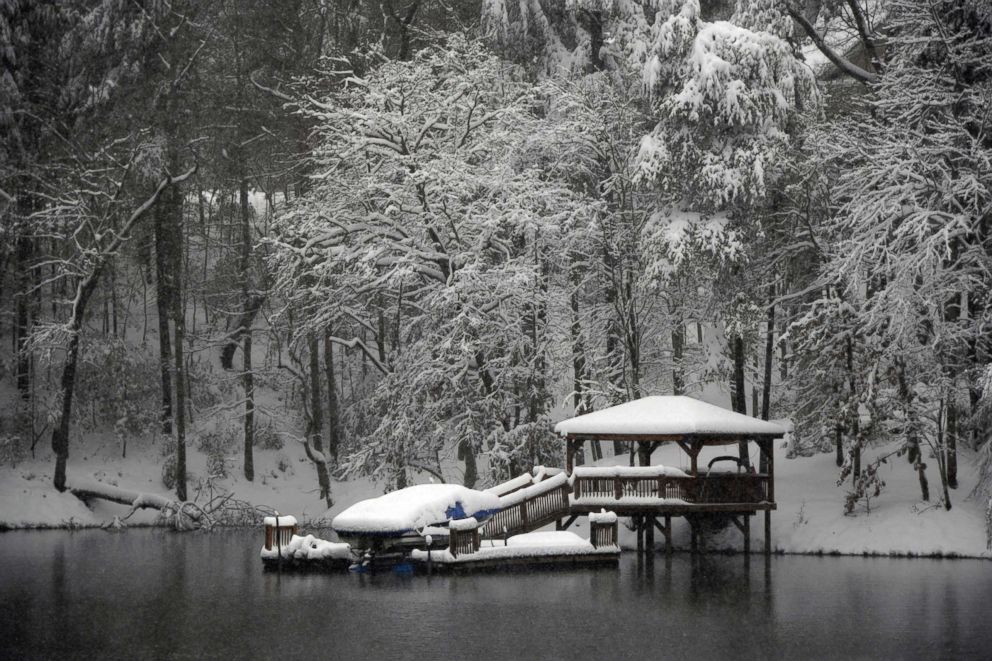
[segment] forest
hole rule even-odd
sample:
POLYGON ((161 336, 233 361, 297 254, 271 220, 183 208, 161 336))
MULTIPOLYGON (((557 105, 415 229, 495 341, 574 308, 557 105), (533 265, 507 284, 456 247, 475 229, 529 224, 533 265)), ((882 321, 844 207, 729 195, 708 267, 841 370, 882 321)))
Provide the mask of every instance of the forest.
MULTIPOLYGON (((737 412, 793 422, 792 454, 834 453, 840 509, 884 494, 883 462, 914 475, 922 499, 948 509, 966 497, 981 502, 992 520, 992 72, 992 8, 986 0, 12 0, 0 2, 0 463, 13 464, 51 449, 54 488, 72 488, 70 458, 92 433, 112 437, 122 455, 152 443, 160 459, 162 485, 180 501, 194 498, 186 451, 193 446, 206 456, 209 475, 261 479, 258 451, 297 443, 305 450, 316 496, 332 505, 334 479, 369 478, 393 490, 427 477, 472 486, 494 485, 536 465, 561 463, 556 420, 652 394, 709 394, 737 412), (958 466, 964 461, 978 464, 977 487, 958 490, 958 466)), ((630 452, 622 443, 594 443, 587 461, 630 452)))

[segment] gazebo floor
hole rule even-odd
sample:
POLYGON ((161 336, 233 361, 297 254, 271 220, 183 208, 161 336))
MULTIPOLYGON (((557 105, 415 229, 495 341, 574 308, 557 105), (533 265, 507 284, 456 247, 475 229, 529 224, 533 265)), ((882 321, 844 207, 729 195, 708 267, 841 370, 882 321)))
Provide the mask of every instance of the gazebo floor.
POLYGON ((623 499, 611 501, 605 500, 583 503, 571 503, 569 507, 569 514, 581 515, 597 512, 603 509, 614 512, 619 516, 642 515, 678 516, 710 512, 736 513, 741 514, 747 513, 751 514, 761 511, 771 511, 777 509, 776 503, 765 502, 759 503, 724 503, 684 504, 666 503, 652 504, 636 503, 624 504, 623 499))

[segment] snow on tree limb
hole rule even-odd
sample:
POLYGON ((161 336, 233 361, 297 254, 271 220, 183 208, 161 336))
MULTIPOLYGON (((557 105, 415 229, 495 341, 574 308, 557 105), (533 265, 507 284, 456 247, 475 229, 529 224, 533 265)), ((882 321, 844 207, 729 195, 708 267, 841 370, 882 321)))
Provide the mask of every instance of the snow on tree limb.
POLYGON ((868 71, 856 65, 845 58, 830 47, 812 24, 801 11, 795 8, 789 1, 786 5, 789 14, 803 29, 819 50, 839 69, 849 76, 866 84, 873 84, 878 82, 880 77, 876 74, 868 71))

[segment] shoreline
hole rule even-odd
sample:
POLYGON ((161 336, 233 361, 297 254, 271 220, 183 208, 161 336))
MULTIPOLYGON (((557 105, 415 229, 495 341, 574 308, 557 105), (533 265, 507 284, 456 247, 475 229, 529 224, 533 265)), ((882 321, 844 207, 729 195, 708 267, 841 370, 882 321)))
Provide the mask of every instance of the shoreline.
MULTIPOLYGON (((72 524, 68 525, 39 523, 15 526, 5 523, 0 523, 0 534, 34 532, 86 532, 102 530, 109 533, 126 533, 129 528, 144 530, 157 530, 179 534, 252 530, 261 530, 261 526, 239 525, 229 525, 217 526, 211 530, 174 531, 168 525, 151 522, 137 522, 122 529, 108 529, 106 524, 72 524)), ((767 557, 797 556, 851 558, 874 558, 940 560, 973 560, 988 561, 992 560, 992 552, 988 552, 984 555, 970 555, 952 551, 948 552, 882 551, 843 552, 836 549, 819 549, 812 551, 796 551, 778 548, 767 557)), ((698 556, 745 556, 744 552, 739 549, 729 548, 699 549, 698 556)), ((664 560, 666 554, 663 548, 658 547, 652 555, 654 561, 664 560)), ((688 555, 692 553, 689 549, 673 548, 672 555, 688 555)), ((622 547, 622 555, 637 555, 636 549, 622 547)), ((752 550, 750 555, 756 558, 765 557, 763 550, 752 550)), ((310 526, 300 526, 319 531, 323 528, 310 526)))

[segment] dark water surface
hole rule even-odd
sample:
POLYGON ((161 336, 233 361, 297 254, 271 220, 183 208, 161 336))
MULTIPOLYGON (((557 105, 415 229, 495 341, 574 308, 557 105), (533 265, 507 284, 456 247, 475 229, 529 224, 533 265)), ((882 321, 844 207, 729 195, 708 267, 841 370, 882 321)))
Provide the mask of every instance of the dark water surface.
POLYGON ((580 659, 922 658, 937 659, 992 658, 992 565, 989 561, 790 557, 710 556, 694 559, 685 554, 644 564, 626 553, 618 569, 437 577, 381 575, 263 573, 258 555, 261 531, 182 534, 133 529, 121 535, 99 531, 0 533, 0 658, 114 658, 531 659, 554 658, 580 659))

